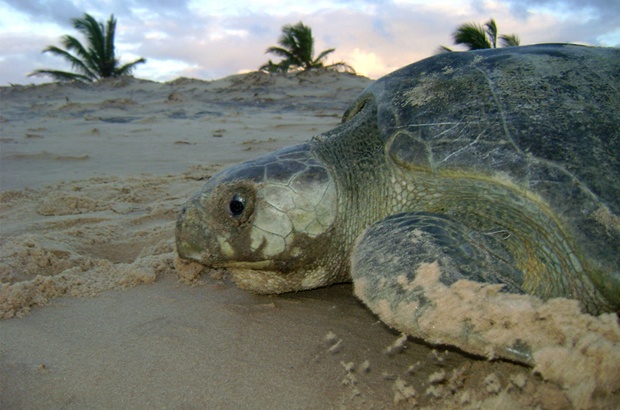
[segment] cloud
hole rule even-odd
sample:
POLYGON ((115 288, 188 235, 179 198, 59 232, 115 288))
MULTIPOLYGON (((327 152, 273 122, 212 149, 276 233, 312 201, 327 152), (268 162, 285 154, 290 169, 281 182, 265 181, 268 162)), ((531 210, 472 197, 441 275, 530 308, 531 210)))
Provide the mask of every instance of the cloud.
POLYGON ((549 10, 559 9, 563 9, 569 12, 576 13, 588 9, 595 10, 601 13, 602 18, 617 16, 620 12, 620 3, 616 0, 590 0, 586 2, 582 0, 510 0, 506 2, 512 9, 536 9, 545 8, 549 10))
POLYGON ((386 66, 382 58, 372 52, 368 52, 355 48, 349 55, 347 62, 356 69, 358 74, 373 78, 376 78, 386 71, 390 71, 386 66))
POLYGON ((518 34, 524 44, 547 42, 577 42, 595 45, 620 45, 620 1, 594 0, 586 3, 576 0, 473 0, 469 2, 458 2, 454 0, 404 0, 382 1, 377 0, 251 1, 153 0, 148 2, 135 0, 5 0, 0 7, 0 84, 45 80, 24 78, 24 74, 43 67, 68 68, 61 59, 39 54, 46 45, 58 43, 58 37, 63 34, 75 34, 69 18, 81 16, 86 10, 99 20, 106 20, 112 12, 117 18, 117 48, 124 63, 139 57, 147 57, 148 63, 137 67, 135 75, 157 80, 168 80, 183 75, 211 79, 257 68, 274 56, 264 54, 268 46, 275 45, 283 25, 301 21, 312 27, 315 38, 315 53, 334 47, 337 51, 329 56, 330 62, 345 61, 373 78, 433 54, 440 45, 453 46, 451 35, 456 27, 465 22, 483 23, 494 17, 502 34, 518 34))
POLYGON ((71 18, 79 16, 83 13, 73 2, 64 0, 3 0, 6 4, 29 18, 31 22, 36 23, 37 19, 39 21, 53 22, 61 26, 71 26, 70 21, 71 18))

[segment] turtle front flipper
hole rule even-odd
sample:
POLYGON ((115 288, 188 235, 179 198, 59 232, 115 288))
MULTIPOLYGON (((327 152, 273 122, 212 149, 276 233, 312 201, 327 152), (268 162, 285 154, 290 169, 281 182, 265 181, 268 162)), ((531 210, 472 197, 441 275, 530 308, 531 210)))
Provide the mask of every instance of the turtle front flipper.
POLYGON ((525 342, 509 328, 521 303, 523 275, 511 262, 511 256, 501 244, 505 237, 502 232, 476 232, 446 216, 427 213, 403 213, 386 218, 372 225, 358 239, 351 255, 351 271, 356 295, 387 324, 406 334, 437 344, 453 345, 467 352, 491 358, 500 357, 533 365, 530 349, 525 342), (498 311, 505 307, 505 313, 488 316, 488 309, 497 305, 498 311), (503 320, 502 315, 510 316, 503 320))

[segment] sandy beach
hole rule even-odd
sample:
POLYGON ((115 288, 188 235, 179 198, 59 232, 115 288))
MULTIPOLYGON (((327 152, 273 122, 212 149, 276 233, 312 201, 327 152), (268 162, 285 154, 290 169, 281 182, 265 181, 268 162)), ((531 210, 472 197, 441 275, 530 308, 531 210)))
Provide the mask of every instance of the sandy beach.
MULTIPOLYGON (((540 353, 537 367, 470 355, 450 347, 405 338, 379 321, 354 295, 350 284, 279 296, 256 296, 236 288, 221 271, 195 278, 179 275, 175 267, 174 224, 181 205, 219 169, 308 139, 337 125, 347 105, 372 81, 364 77, 334 72, 312 72, 286 76, 250 73, 208 82, 183 78, 164 84, 125 77, 87 85, 77 83, 0 87, 0 297, 0 409, 62 408, 66 409, 151 408, 173 409, 490 408, 617 408, 620 404, 620 327, 614 313, 595 318, 579 314, 577 306, 564 300, 537 306, 537 317, 553 311, 541 326, 560 329, 540 353)), ((541 333, 532 332, 531 339, 542 340, 541 333)))

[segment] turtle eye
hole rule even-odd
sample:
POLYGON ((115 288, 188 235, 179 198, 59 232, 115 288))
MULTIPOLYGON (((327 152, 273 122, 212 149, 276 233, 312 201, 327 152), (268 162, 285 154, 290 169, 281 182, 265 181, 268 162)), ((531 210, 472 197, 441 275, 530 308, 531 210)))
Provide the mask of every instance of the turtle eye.
POLYGON ((234 195, 229 204, 228 207, 229 214, 235 218, 239 218, 243 213, 246 207, 246 201, 244 197, 239 194, 234 195))

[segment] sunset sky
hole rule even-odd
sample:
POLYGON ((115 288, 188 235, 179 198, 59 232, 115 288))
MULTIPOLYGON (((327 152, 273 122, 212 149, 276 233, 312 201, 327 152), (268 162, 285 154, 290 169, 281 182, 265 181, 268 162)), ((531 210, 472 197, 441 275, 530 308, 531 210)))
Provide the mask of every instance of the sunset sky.
POLYGON ((445 0, 341 0, 329 1, 253 0, 249 1, 163 0, 140 1, 136 0, 1 0, 0 5, 0 85, 48 82, 50 77, 25 77, 33 70, 39 68, 70 69, 59 57, 40 53, 48 45, 59 45, 59 37, 65 34, 78 35, 69 20, 88 12, 100 21, 107 20, 112 13, 117 19, 117 51, 123 64, 142 56, 149 60, 133 73, 137 77, 159 81, 167 81, 182 76, 211 80, 237 73, 255 70, 270 59, 279 60, 275 56, 265 54, 266 47, 276 44, 283 25, 301 22, 312 27, 315 40, 316 54, 325 49, 335 47, 337 52, 331 54, 328 62, 346 61, 360 74, 376 78, 405 65, 435 54, 440 45, 453 46, 451 34, 458 25, 467 22, 484 23, 494 17, 501 34, 518 34, 522 45, 551 42, 570 42, 601 46, 620 46, 620 0, 523 0, 467 1, 445 0))

